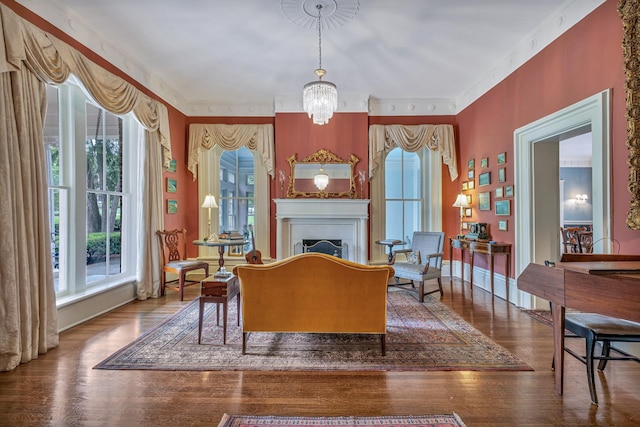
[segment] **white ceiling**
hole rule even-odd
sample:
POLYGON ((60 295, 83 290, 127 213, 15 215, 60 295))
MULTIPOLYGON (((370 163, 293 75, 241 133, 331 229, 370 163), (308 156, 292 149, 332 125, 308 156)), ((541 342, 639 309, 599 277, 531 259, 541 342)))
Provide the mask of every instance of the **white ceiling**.
MULTIPOLYGON (((318 30, 302 28, 290 22, 282 12, 280 0, 117 0, 18 0, 25 6, 43 17, 120 68, 187 115, 272 115, 274 111, 299 111, 303 84, 315 79, 314 70, 318 64, 318 30)), ((378 114, 456 114, 603 2, 597 0, 360 0, 358 10, 353 19, 340 27, 322 30, 323 66, 328 72, 325 79, 338 85, 340 111, 371 111, 378 114)))

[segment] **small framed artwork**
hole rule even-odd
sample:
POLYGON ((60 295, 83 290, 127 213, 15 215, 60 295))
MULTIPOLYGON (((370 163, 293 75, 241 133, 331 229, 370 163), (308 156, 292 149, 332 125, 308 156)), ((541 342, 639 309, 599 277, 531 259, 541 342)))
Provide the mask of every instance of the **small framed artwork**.
POLYGON ((497 164, 500 165, 505 164, 506 162, 506 153, 504 152, 497 154, 497 164))
POLYGON ((467 230, 469 229, 469 222, 465 221, 463 221, 462 224, 462 229, 467 230))
POLYGON ((507 231, 508 229, 508 221, 506 220, 499 220, 498 223, 498 230, 503 231, 507 231))
POLYGON ((475 188, 475 184, 474 180, 470 180, 469 182, 468 180, 468 189, 470 190, 475 188))
POLYGON ((503 187, 497 187, 495 190, 495 196, 496 198, 500 198, 504 197, 504 191, 503 187))
POLYGON ((177 168, 177 164, 175 159, 171 159, 169 163, 169 167, 167 171, 170 172, 176 172, 177 168))
POLYGON ((466 196, 468 205, 471 205, 472 203, 472 196, 473 195, 469 194, 467 195, 466 196))
POLYGON ((510 201, 508 200, 505 200, 501 201, 496 201, 495 203, 496 215, 501 216, 508 216, 511 214, 510 209, 510 201))
POLYGON ((167 213, 170 214, 176 214, 178 209, 178 204, 177 200, 172 199, 168 199, 170 200, 167 200, 167 213))
POLYGON ((487 211, 491 210, 490 197, 491 192, 483 192, 478 194, 478 206, 479 210, 486 211, 487 211))
POLYGON ((167 185, 166 191, 169 193, 176 193, 177 191, 177 179, 167 178, 166 186, 167 185))
POLYGON ((470 208, 465 208, 465 212, 464 210, 465 217, 471 217, 472 215, 472 209, 470 208))
POLYGON ((462 191, 466 191, 468 188, 467 182, 463 182, 462 185, 462 191))
POLYGON ((474 159, 470 159, 469 161, 468 159, 468 168, 469 170, 473 170, 475 167, 475 161, 474 159))
POLYGON ((499 182, 503 183, 504 182, 506 181, 506 168, 502 168, 498 170, 498 174, 499 182))
POLYGON ((490 174, 492 174, 489 172, 479 173, 479 186, 485 186, 491 184, 490 174))
POLYGON ((513 197, 514 193, 514 189, 513 186, 506 186, 504 191, 505 197, 513 197))
POLYGON ((228 248, 228 256, 243 256, 244 254, 244 246, 242 245, 230 245, 228 248))
POLYGON ((486 157, 481 159, 481 168, 486 168, 488 167, 488 163, 489 161, 488 157, 486 157))
POLYGON ((468 179, 474 179, 474 170, 469 170, 468 173, 468 179))

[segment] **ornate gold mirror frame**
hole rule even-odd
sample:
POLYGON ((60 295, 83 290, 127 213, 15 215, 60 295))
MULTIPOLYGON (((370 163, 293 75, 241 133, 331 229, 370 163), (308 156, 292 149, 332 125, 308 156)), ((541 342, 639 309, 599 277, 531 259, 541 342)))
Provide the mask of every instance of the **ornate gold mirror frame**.
POLYGON ((629 228, 635 230, 640 230, 640 0, 619 0, 618 11, 622 19, 623 27, 623 46, 624 68, 626 76, 626 107, 627 129, 627 146, 629 150, 628 164, 630 169, 629 174, 629 183, 628 187, 631 194, 631 204, 626 223, 629 228))
POLYGON ((347 161, 327 150, 321 149, 298 162, 296 153, 287 159, 291 169, 287 198, 301 197, 312 198, 339 198, 344 197, 356 198, 355 171, 355 165, 359 162, 359 158, 352 154, 347 161), (326 173, 329 177, 329 183, 326 189, 321 190, 316 188, 313 183, 313 175, 319 173, 326 173))

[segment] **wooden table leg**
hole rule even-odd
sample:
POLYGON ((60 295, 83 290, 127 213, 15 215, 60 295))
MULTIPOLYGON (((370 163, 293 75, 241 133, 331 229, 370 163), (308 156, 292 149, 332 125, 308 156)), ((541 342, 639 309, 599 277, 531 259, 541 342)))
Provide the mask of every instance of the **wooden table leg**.
POLYGON ((565 318, 565 307, 554 304, 552 311, 554 347, 554 360, 555 378, 556 394, 563 395, 563 382, 564 360, 564 340, 565 318))
POLYGON ((474 260, 474 251, 469 251, 470 267, 470 287, 472 290, 473 286, 473 280, 474 260))
POLYGON ((218 271, 220 271, 224 265, 224 256, 225 246, 223 245, 218 247, 219 258, 218 261, 219 267, 218 271))

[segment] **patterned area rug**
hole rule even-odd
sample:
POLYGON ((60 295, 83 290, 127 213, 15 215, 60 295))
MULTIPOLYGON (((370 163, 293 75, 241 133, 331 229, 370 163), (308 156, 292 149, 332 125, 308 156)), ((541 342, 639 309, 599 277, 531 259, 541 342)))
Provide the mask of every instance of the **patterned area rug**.
POLYGON ((241 330, 236 324, 235 301, 229 305, 226 345, 222 345, 222 327, 216 326, 215 304, 206 304, 201 346, 197 344, 198 302, 194 301, 99 364, 95 368, 104 369, 185 370, 356 371, 372 370, 385 371, 467 370, 478 371, 495 371, 500 370, 525 371, 534 369, 514 355, 479 332, 446 306, 434 298, 426 297, 422 304, 405 292, 396 291, 388 293, 387 336, 386 356, 381 355, 379 335, 351 334, 253 333, 247 338, 247 355, 241 355, 241 330))
POLYGON ((455 412, 454 414, 411 416, 381 417, 297 417, 273 416, 224 415, 218 427, 250 427, 267 426, 290 427, 341 427, 364 426, 378 426, 391 427, 404 426, 427 427, 464 427, 465 425, 455 412))

